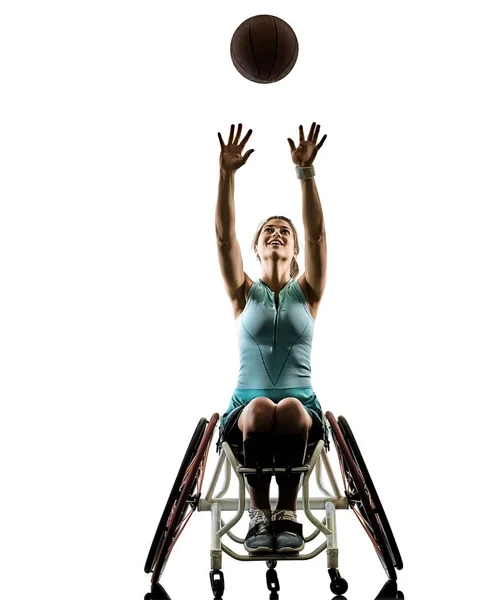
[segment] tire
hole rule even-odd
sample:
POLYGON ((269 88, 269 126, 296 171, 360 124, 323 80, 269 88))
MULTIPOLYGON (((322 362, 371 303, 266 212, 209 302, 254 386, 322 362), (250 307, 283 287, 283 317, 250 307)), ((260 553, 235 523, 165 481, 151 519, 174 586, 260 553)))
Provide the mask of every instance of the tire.
POLYGON ((167 528, 167 523, 172 507, 179 497, 180 488, 185 474, 196 453, 202 438, 207 422, 206 418, 201 418, 193 434, 176 477, 164 510, 160 520, 151 546, 146 561, 144 569, 146 573, 150 573, 153 569, 158 548, 164 538, 167 528))
POLYGON ((345 418, 339 415, 338 420, 339 426, 341 427, 345 440, 363 476, 375 506, 375 511, 378 515, 378 519, 387 539, 389 548, 395 567, 400 571, 403 567, 403 562, 390 525, 372 480, 351 429, 345 418))
POLYGON ((210 445, 214 430, 219 420, 219 416, 216 412, 211 418, 204 431, 196 452, 189 464, 183 477, 167 520, 165 534, 158 548, 156 561, 153 568, 151 581, 153 585, 159 581, 172 549, 193 512, 198 505, 210 445), (197 493, 194 493, 197 488, 197 493))
POLYGON ((340 426, 331 412, 327 410, 326 417, 330 425, 340 464, 345 489, 345 493, 349 506, 357 516, 372 542, 382 565, 390 580, 396 581, 397 577, 393 561, 386 537, 380 525, 374 508, 375 506, 369 489, 362 473, 353 457, 340 426))

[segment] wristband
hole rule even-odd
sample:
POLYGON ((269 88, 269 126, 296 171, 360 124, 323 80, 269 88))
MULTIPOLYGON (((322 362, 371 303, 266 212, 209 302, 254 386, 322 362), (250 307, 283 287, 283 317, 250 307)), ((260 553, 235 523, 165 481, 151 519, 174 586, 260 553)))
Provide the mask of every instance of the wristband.
POLYGON ((299 180, 303 180, 312 179, 315 175, 315 170, 313 165, 309 165, 311 166, 303 167, 297 167, 296 165, 296 173, 297 177, 299 180))

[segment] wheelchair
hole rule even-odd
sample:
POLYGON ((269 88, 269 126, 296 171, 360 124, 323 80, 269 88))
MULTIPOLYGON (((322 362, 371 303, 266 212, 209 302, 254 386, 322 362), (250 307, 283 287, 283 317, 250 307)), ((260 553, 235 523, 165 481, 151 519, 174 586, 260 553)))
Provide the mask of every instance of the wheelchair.
POLYGON ((145 563, 145 573, 151 573, 151 591, 145 595, 145 600, 172 600, 159 582, 173 548, 194 511, 209 511, 211 515, 211 560, 210 583, 215 600, 222 599, 225 587, 222 560, 223 553, 239 561, 266 561, 266 580, 271 600, 277 600, 280 588, 276 568, 279 561, 312 559, 325 550, 331 591, 339 598, 348 590, 348 583, 339 573, 336 522, 336 510, 350 509, 355 513, 371 541, 389 580, 383 588, 385 594, 376 597, 403 599, 403 593, 397 590, 397 570, 402 570, 403 563, 393 534, 380 500, 349 424, 343 416, 336 419, 329 410, 323 414, 324 432, 323 438, 309 444, 303 466, 293 467, 245 468, 240 449, 225 441, 217 444, 218 460, 209 486, 204 497, 201 492, 210 446, 220 416, 216 412, 209 420, 201 418, 190 441, 160 520, 145 563), (233 533, 232 529, 240 520, 250 505, 246 492, 246 476, 261 473, 276 473, 280 471, 301 474, 297 510, 302 510, 315 529, 305 540, 306 545, 322 535, 324 539, 314 550, 293 554, 252 554, 238 552, 223 542, 229 538, 236 544, 243 544, 244 540, 233 533), (334 476, 327 454, 330 449, 330 437, 337 452, 344 490, 342 494, 334 476), (238 483, 238 497, 226 498, 232 474, 236 476, 238 483), (317 486, 322 496, 310 496, 310 479, 314 471, 317 486), (224 478, 220 490, 214 493, 223 470, 224 478), (221 514, 236 512, 226 523, 221 514), (321 521, 312 511, 325 511, 321 521), (332 492, 323 481, 324 471, 332 492))

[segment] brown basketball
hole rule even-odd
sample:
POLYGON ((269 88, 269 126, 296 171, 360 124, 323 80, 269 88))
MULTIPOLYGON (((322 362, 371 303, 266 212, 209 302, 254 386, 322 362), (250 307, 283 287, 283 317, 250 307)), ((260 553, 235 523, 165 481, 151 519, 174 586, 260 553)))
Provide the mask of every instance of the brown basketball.
POLYGON ((284 21, 277 17, 269 15, 258 15, 250 18, 241 23, 232 36, 230 51, 233 63, 238 72, 250 81, 261 83, 271 83, 281 80, 291 71, 296 62, 298 54, 298 41, 293 29, 284 21))

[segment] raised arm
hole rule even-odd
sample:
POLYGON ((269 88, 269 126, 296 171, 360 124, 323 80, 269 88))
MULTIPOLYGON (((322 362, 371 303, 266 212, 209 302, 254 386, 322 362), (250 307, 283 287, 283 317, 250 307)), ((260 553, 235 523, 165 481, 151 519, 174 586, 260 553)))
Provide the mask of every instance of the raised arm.
POLYGON ((232 123, 227 144, 225 144, 220 133, 218 135, 221 147, 220 158, 220 176, 218 190, 218 196, 215 217, 215 224, 219 262, 227 293, 233 302, 238 301, 245 282, 241 252, 235 231, 234 181, 235 171, 243 165, 254 150, 249 150, 242 154, 245 146, 252 132, 250 128, 241 141, 242 124, 238 125, 236 134, 232 123))
POLYGON ((327 136, 323 136, 319 143, 317 143, 320 126, 312 123, 307 140, 304 136, 303 126, 299 125, 299 145, 297 149, 292 139, 288 138, 292 159, 298 169, 300 177, 306 177, 301 179, 302 199, 302 213, 305 236, 305 272, 302 277, 308 291, 308 299, 311 304, 318 305, 324 292, 326 280, 327 254, 325 228, 323 214, 320 200, 314 177, 314 171, 313 162, 319 150, 322 146, 327 136))

